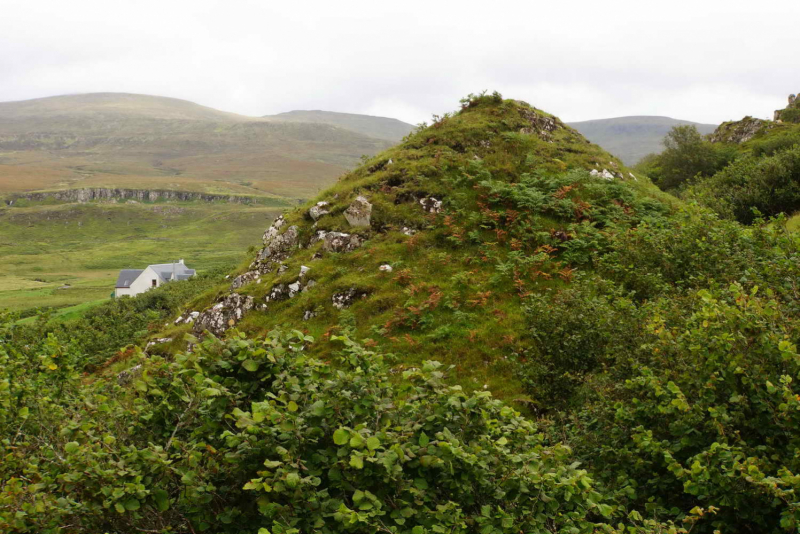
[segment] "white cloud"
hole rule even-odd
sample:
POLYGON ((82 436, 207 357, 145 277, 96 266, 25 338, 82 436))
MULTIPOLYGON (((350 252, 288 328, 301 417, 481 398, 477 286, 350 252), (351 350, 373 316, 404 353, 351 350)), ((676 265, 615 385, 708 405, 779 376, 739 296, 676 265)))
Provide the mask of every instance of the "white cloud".
POLYGON ((746 115, 768 116, 785 102, 785 94, 800 89, 795 67, 800 36, 796 30, 800 4, 786 0, 735 4, 718 0, 659 3, 625 0, 554 2, 497 0, 493 2, 416 0, 394 3, 355 1, 327 2, 308 0, 278 3, 270 0, 140 0, 132 3, 119 0, 0 0, 0 101, 79 92, 112 91, 148 93, 183 98, 228 111, 259 115, 295 109, 323 109, 393 116, 415 123, 456 108, 460 97, 484 89, 497 90, 571 120, 654 113, 703 122, 718 122, 746 115))

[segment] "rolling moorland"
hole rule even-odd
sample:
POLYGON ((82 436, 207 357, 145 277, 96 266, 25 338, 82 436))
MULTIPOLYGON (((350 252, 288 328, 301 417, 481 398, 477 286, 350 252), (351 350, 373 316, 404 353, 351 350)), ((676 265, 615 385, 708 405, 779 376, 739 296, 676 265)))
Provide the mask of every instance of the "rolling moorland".
POLYGON ((0 211, 0 308, 34 313, 35 308, 48 307, 69 315, 109 298, 118 269, 185 258, 202 272, 238 264, 244 250, 261 236, 264 224, 288 206, 311 197, 360 160, 400 140, 412 127, 394 119, 322 112, 293 112, 274 118, 254 118, 223 112, 178 99, 125 94, 89 94, 0 103, 0 198, 5 198, 0 211))
POLYGON ((716 129, 716 125, 694 123, 690 121, 678 120, 667 117, 637 116, 604 119, 567 123, 588 139, 602 147, 609 152, 617 156, 627 165, 634 165, 647 155, 661 152, 664 148, 661 141, 673 127, 683 125, 694 125, 701 134, 710 134, 716 129))
POLYGON ((684 178, 667 193, 548 113, 496 94, 465 97, 459 112, 446 115, 354 169, 314 200, 287 211, 264 232, 263 245, 226 278, 215 273, 102 305, 69 322, 46 317, 22 326, 9 317, 0 330, 0 529, 9 532, 403 533, 632 533, 796 532, 800 523, 798 440, 800 427, 798 291, 800 237, 786 226, 786 216, 800 209, 800 127, 788 111, 776 121, 726 123, 709 139, 688 125, 673 129, 665 152, 648 163, 656 183, 684 178), (753 200, 758 211, 747 217, 739 207, 753 200))

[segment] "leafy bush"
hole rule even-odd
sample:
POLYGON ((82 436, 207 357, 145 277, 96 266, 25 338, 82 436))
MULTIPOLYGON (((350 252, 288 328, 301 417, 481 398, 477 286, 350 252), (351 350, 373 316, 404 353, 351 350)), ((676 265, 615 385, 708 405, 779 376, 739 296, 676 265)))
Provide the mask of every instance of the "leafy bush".
POLYGON ((745 224, 751 224, 758 216, 754 210, 771 217, 780 213, 792 213, 800 209, 800 147, 794 147, 765 157, 748 156, 737 161, 709 179, 702 181, 689 192, 689 196, 696 199, 712 208, 724 217, 733 218, 745 224))
POLYGON ((677 189, 689 183, 697 177, 707 177, 712 175, 729 164, 738 155, 734 147, 707 142, 693 125, 674 126, 664 139, 665 150, 659 155, 648 159, 642 163, 646 171, 657 185, 664 190, 672 190, 677 189))
MULTIPOLYGON (((303 354, 310 339, 302 334, 274 332, 259 342, 238 335, 225 342, 209 337, 189 353, 179 354, 171 361, 140 356, 140 371, 130 374, 131 388, 121 386, 113 376, 84 384, 55 338, 21 351, 6 328, 0 350, 0 452, 0 528, 4 532, 69 532, 182 532, 191 531, 271 533, 393 532, 415 534, 438 532, 616 532, 602 520, 624 513, 598 493, 590 476, 572 458, 568 447, 544 445, 535 425, 484 392, 469 395, 443 383, 443 370, 437 362, 427 362, 422 369, 406 371, 399 383, 391 378, 383 358, 344 338, 337 368, 303 354)), ((652 532, 665 527, 632 512, 628 532, 652 532)))

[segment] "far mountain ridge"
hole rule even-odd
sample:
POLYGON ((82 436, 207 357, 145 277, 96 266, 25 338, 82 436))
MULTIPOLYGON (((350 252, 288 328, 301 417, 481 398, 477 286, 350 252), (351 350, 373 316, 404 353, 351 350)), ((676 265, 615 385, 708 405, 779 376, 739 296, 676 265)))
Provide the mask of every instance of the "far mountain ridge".
POLYGON ((290 122, 300 122, 323 123, 348 129, 369 136, 396 142, 400 140, 413 130, 414 126, 394 118, 320 110, 295 110, 274 115, 263 116, 267 119, 290 122))
POLYGON ((661 152, 663 148, 662 141, 664 137, 674 126, 687 125, 695 125, 701 134, 710 134, 716 129, 717 125, 706 124, 663 116, 651 116, 641 115, 572 122, 568 124, 576 129, 591 141, 601 146, 611 153, 619 157, 628 165, 632 165, 648 154, 661 152))
POLYGON ((371 156, 403 138, 413 127, 394 119, 325 112, 299 115, 291 112, 276 118, 255 117, 230 113, 176 98, 125 93, 92 93, 58 96, 0 103, 0 195, 40 190, 93 188, 163 189, 218 194, 281 196, 291 199, 308 198, 356 165, 363 155, 371 156))

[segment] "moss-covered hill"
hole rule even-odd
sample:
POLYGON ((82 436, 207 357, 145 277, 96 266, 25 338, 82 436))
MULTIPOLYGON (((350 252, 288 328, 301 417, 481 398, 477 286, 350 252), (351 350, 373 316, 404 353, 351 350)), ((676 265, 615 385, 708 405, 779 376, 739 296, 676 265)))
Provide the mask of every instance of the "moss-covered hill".
MULTIPOLYGON (((525 396, 514 371, 516 361, 530 356, 531 339, 524 335, 523 300, 531 295, 566 287, 579 271, 593 271, 593 256, 604 248, 608 233, 636 226, 643 217, 667 213, 673 200, 556 118, 519 101, 483 96, 466 99, 460 112, 444 117, 351 172, 313 202, 287 213, 265 235, 265 245, 254 262, 237 273, 230 296, 227 288, 219 292, 216 304, 207 298, 193 303, 188 311, 200 311, 213 304, 194 325, 195 334, 207 328, 218 335, 232 325, 247 333, 264 332, 279 324, 300 329, 323 341, 314 349, 326 353, 325 339, 344 330, 353 330, 356 337, 387 351, 405 355, 396 362, 399 368, 415 367, 431 357, 456 365, 453 379, 469 388, 487 388, 502 396, 525 396), (371 213, 362 221, 348 222, 348 208, 355 212, 360 202, 371 213)), ((163 334, 180 340, 181 330, 163 334)))
POLYGON ((370 160, 311 203, 284 214, 264 233, 264 246, 220 287, 210 278, 193 282, 212 289, 192 301, 140 351, 127 350, 102 363, 109 343, 139 338, 140 315, 122 330, 123 318, 161 302, 150 324, 161 325, 178 297, 158 289, 132 300, 122 299, 73 327, 0 325, 0 530, 19 533, 96 532, 214 532, 234 534, 515 533, 523 532, 632 533, 796 532, 800 521, 800 389, 800 296, 800 237, 777 224, 742 225, 664 194, 551 115, 494 94, 464 99, 462 110, 410 135, 402 144, 370 160), (82 375, 89 363, 101 363, 91 376, 82 375))

